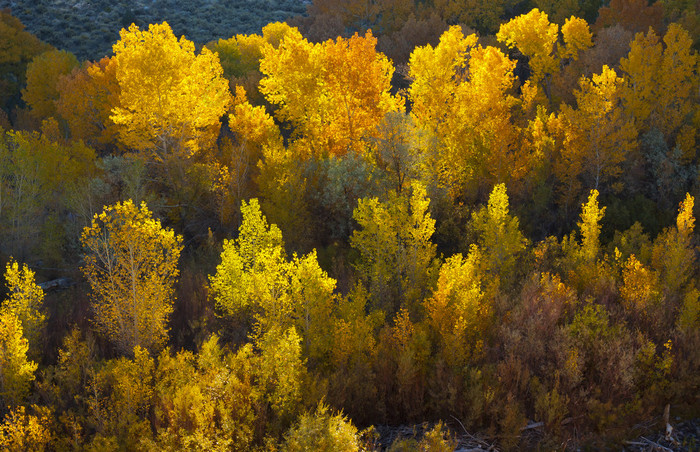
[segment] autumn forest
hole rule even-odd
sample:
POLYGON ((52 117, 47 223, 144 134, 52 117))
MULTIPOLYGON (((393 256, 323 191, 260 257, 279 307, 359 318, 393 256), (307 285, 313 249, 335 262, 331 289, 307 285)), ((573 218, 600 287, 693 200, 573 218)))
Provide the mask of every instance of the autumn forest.
MULTIPOLYGON (((464 435, 496 450, 619 450, 632 439, 700 416, 700 267, 695 198, 700 192, 700 25, 697 2, 682 0, 553 1, 549 0, 313 0, 305 15, 266 25, 260 31, 201 43, 177 36, 167 22, 125 26, 109 54, 84 61, 35 37, 8 9, 0 13, 0 272, 0 450, 41 451, 455 451, 464 435), (412 435, 384 437, 386 426, 414 426, 412 435)), ((670 432, 665 439, 679 451, 698 446, 670 432)))

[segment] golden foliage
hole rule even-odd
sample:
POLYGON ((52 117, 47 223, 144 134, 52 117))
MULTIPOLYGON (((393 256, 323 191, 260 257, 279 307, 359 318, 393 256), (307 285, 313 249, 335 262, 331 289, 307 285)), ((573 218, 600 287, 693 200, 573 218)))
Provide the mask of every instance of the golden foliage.
POLYGON ((117 63, 114 57, 110 58, 106 57, 97 62, 89 63, 82 67, 73 69, 71 73, 59 79, 57 86, 60 95, 56 101, 56 112, 67 122, 72 139, 80 139, 91 145, 102 149, 114 146, 117 136, 117 127, 110 118, 113 109, 119 105, 119 97, 120 91, 116 76, 117 63))
POLYGON ((150 25, 146 32, 134 25, 120 32, 120 40, 113 47, 117 66, 116 75, 120 88, 119 105, 112 108, 111 120, 119 126, 120 139, 128 146, 139 151, 154 151, 157 161, 172 153, 188 156, 200 150, 205 150, 211 147, 218 134, 221 118, 225 112, 230 100, 227 81, 222 77, 223 72, 217 56, 205 47, 199 54, 195 55, 194 43, 182 37, 178 41, 168 23, 150 25))
POLYGON ((167 319, 173 308, 173 286, 178 276, 177 264, 182 248, 182 238, 169 229, 164 229, 159 220, 153 218, 144 202, 139 209, 129 200, 108 207, 100 214, 95 216, 90 227, 84 229, 81 238, 86 254, 82 270, 91 286, 96 325, 122 353, 131 354, 137 345, 154 351, 159 349, 167 339, 167 319))
POLYGON ((22 402, 29 393, 31 381, 35 379, 34 372, 37 368, 37 364, 27 359, 27 354, 29 347, 27 340, 24 336, 21 322, 15 314, 8 310, 3 309, 0 313, 0 400, 3 406, 14 406, 22 402))
POLYGON ((9 298, 2 303, 2 311, 8 311, 17 316, 22 325, 24 334, 28 341, 32 356, 38 356, 40 352, 40 338, 45 324, 46 318, 43 312, 44 291, 35 283, 35 273, 24 264, 21 268, 17 262, 11 261, 7 263, 5 275, 6 283, 9 293, 9 298))
POLYGON ((280 106, 277 112, 278 119, 291 122, 295 128, 294 136, 303 143, 302 148, 312 155, 344 154, 350 150, 364 152, 363 139, 372 135, 386 113, 403 109, 402 98, 390 94, 390 82, 394 70, 390 61, 375 50, 376 38, 369 32, 363 37, 356 35, 348 39, 339 38, 316 45, 309 42, 294 28, 284 36, 279 47, 268 46, 264 48, 260 69, 265 76, 260 83, 260 89, 270 103, 280 106))
POLYGON ((437 174, 437 178, 451 191, 454 197, 462 196, 466 188, 474 188, 476 181, 482 180, 486 183, 496 183, 521 178, 527 169, 526 159, 517 152, 516 141, 518 132, 512 121, 512 110, 518 101, 509 93, 515 82, 513 71, 516 63, 494 47, 483 47, 477 44, 477 37, 473 34, 465 37, 459 27, 453 26, 441 36, 439 44, 434 48, 429 45, 415 49, 411 56, 409 64, 409 75, 413 80, 409 92, 409 98, 413 102, 412 113, 418 125, 430 131, 440 141, 427 155, 426 170, 437 174))

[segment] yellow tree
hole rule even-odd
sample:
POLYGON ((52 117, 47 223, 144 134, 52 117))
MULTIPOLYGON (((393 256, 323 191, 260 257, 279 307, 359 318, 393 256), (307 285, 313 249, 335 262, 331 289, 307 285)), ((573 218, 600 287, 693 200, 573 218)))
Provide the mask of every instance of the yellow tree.
POLYGON ((562 184, 562 196, 565 202, 571 202, 579 196, 581 184, 590 189, 618 192, 622 187, 619 178, 623 170, 623 164, 632 157, 636 146, 637 131, 631 119, 626 116, 622 107, 622 92, 624 81, 610 68, 604 66, 601 74, 594 74, 591 79, 583 77, 579 81, 580 89, 575 91, 577 110, 565 104, 561 108, 563 144, 554 163, 554 170, 562 184))
POLYGON ((459 371, 474 360, 481 357, 487 329, 490 323, 490 317, 493 313, 482 290, 481 253, 476 245, 472 245, 468 255, 464 257, 460 254, 449 257, 441 267, 436 289, 430 298, 425 301, 426 320, 431 330, 436 336, 439 356, 451 368, 459 371))
POLYGON ((68 74, 79 64, 74 55, 66 51, 50 50, 34 58, 27 68, 27 86, 22 92, 23 99, 31 109, 32 114, 39 119, 47 118, 56 115, 55 101, 59 98, 58 84, 59 78, 68 74))
POLYGON ((45 323, 45 316, 43 312, 44 291, 35 283, 35 273, 24 264, 21 268, 17 262, 11 261, 6 266, 5 278, 10 297, 2 305, 2 310, 12 312, 20 321, 26 338, 29 344, 32 356, 38 356, 40 352, 40 339, 45 323))
POLYGON ((626 110, 634 117, 637 127, 642 131, 656 129, 661 132, 672 147, 679 146, 685 161, 695 158, 697 127, 700 116, 700 109, 698 99, 698 88, 700 84, 698 69, 700 59, 692 47, 692 40, 686 31, 676 24, 671 24, 663 39, 663 45, 654 31, 650 29, 646 34, 638 33, 632 43, 628 56, 619 62, 625 78, 625 86, 622 94, 626 110))
POLYGON ((360 258, 356 265, 360 279, 369 290, 374 304, 373 308, 382 309, 391 316, 401 308, 415 309, 417 305, 431 289, 435 275, 435 264, 436 246, 430 241, 435 229, 435 220, 431 218, 428 208, 430 201, 427 197, 425 188, 415 183, 411 188, 399 194, 391 191, 387 202, 380 202, 378 198, 368 198, 360 199, 352 217, 357 221, 359 228, 353 232, 349 242, 360 254, 360 258))
POLYGON ((343 154, 351 150, 364 151, 363 139, 376 133, 376 128, 386 113, 403 109, 402 99, 390 93, 390 82, 394 70, 390 61, 375 49, 377 39, 369 32, 363 37, 356 35, 348 39, 340 38, 319 44, 310 43, 295 29, 286 34, 278 48, 269 45, 264 48, 260 69, 265 76, 260 83, 260 89, 270 103, 279 106, 277 113, 278 119, 290 122, 294 127, 294 137, 302 142, 309 152, 316 155, 343 154))
POLYGON ((514 280, 518 256, 527 248, 528 241, 520 231, 518 218, 509 214, 509 201, 505 184, 498 184, 492 189, 487 205, 472 215, 472 222, 479 235, 478 243, 482 254, 481 263, 482 272, 486 274, 495 282, 503 281, 508 284, 514 280))
POLYGON ((675 227, 668 228, 656 238, 652 250, 652 266, 658 271, 663 289, 667 297, 676 298, 680 297, 686 285, 692 276, 696 260, 694 247, 692 243, 695 220, 693 213, 694 199, 690 194, 686 194, 685 198, 680 204, 675 227))
POLYGON ((477 35, 463 36, 460 27, 453 26, 441 36, 439 44, 434 48, 429 45, 415 49, 410 58, 409 75, 414 80, 409 90, 410 99, 413 103, 412 113, 418 125, 425 128, 438 138, 440 144, 428 153, 426 161, 430 171, 453 192, 453 196, 460 196, 467 187, 481 180, 488 182, 499 182, 523 176, 525 165, 522 156, 516 151, 517 131, 511 120, 513 108, 518 101, 508 92, 513 88, 515 63, 496 48, 477 45, 477 35))
POLYGON ((122 353, 133 354, 134 347, 139 346, 153 350, 160 348, 166 340, 168 331, 167 320, 173 309, 174 284, 178 276, 177 264, 182 247, 182 238, 169 229, 163 228, 159 220, 154 219, 144 202, 139 209, 129 200, 105 208, 104 212, 95 216, 90 227, 84 229, 81 240, 86 253, 83 273, 90 283, 96 325, 122 353))
POLYGON ((592 263, 598 258, 600 251, 600 231, 601 227, 600 223, 605 213, 606 207, 600 208, 598 204, 598 191, 594 189, 591 191, 586 203, 582 205, 581 220, 578 224, 581 232, 581 239, 580 256, 585 262, 592 263))
POLYGON ((224 77, 229 80, 229 84, 232 92, 237 85, 243 86, 250 96, 253 103, 258 106, 264 100, 257 87, 262 77, 260 70, 260 61, 263 56, 263 50, 268 44, 277 49, 286 34, 296 29, 283 22, 273 22, 262 28, 262 35, 254 34, 247 35, 239 34, 227 39, 220 39, 216 42, 212 42, 206 45, 209 49, 218 54, 223 70, 224 77))
POLYGON ((119 105, 113 108, 111 118, 119 127, 120 138, 128 146, 137 150, 155 153, 156 160, 163 160, 167 154, 172 153, 188 156, 198 151, 212 146, 220 128, 220 121, 230 100, 227 81, 222 77, 222 69, 217 56, 206 47, 196 56, 194 44, 183 37, 176 39, 168 23, 150 25, 148 30, 144 31, 133 25, 127 30, 121 29, 120 40, 113 47, 116 63, 116 77, 120 86, 119 105))
POLYGON ((225 241, 220 264, 215 275, 210 277, 210 286, 217 306, 225 315, 242 314, 253 317, 255 333, 259 338, 271 331, 275 330, 280 333, 294 326, 304 340, 303 350, 306 356, 318 362, 326 359, 330 349, 330 334, 332 311, 335 300, 334 292, 336 282, 319 267, 315 251, 300 258, 295 255, 290 261, 286 259, 281 232, 275 224, 269 225, 259 206, 257 199, 253 198, 249 203, 243 202, 241 208, 243 219, 237 239, 225 241))
POLYGON ((49 408, 40 408, 33 404, 33 410, 37 412, 37 415, 29 414, 24 406, 18 406, 6 415, 0 427, 0 448, 7 451, 25 451, 30 450, 38 452, 42 452, 50 448, 52 440, 52 435, 49 427, 52 420, 49 408))
POLYGON ((579 52, 592 46, 592 35, 585 20, 574 17, 567 19, 561 29, 562 35, 560 39, 558 24, 549 22, 548 15, 536 8, 528 13, 517 17, 502 25, 497 35, 498 40, 504 43, 511 48, 517 47, 523 54, 529 58, 529 66, 532 72, 531 83, 536 86, 542 86, 549 102, 552 103, 551 92, 551 84, 552 76, 560 71, 563 58, 577 59, 579 52))
POLYGON ((23 334, 22 325, 18 317, 10 311, 3 309, 0 313, 0 401, 3 407, 17 405, 28 395, 31 381, 34 380, 34 372, 37 368, 37 364, 27 359, 27 354, 29 347, 28 343, 23 334))

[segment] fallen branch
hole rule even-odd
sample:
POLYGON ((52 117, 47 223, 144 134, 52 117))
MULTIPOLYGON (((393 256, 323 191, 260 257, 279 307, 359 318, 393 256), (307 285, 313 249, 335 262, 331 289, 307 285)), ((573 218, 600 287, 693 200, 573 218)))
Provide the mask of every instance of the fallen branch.
POLYGON ((648 439, 649 438, 642 437, 641 439, 648 443, 647 444, 652 446, 654 451, 659 450, 665 452, 673 452, 673 450, 655 442, 648 439))

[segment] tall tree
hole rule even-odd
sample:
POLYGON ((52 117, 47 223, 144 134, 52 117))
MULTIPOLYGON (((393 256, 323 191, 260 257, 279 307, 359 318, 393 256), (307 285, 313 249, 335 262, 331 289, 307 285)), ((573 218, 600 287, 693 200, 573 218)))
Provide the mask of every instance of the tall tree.
POLYGON ((541 86, 548 100, 552 104, 551 87, 552 76, 560 71, 564 59, 577 59, 579 52, 592 46, 592 35, 585 20, 571 16, 561 28, 561 38, 559 32, 559 26, 555 23, 550 23, 547 14, 536 8, 526 14, 521 15, 502 25, 498 31, 497 38, 511 48, 517 48, 530 59, 528 63, 532 72, 531 77, 531 83, 536 86, 541 86))
POLYGON ((459 27, 453 26, 441 36, 440 42, 436 47, 428 46, 416 48, 410 57, 409 74, 413 81, 409 90, 409 97, 413 104, 412 112, 418 125, 425 128, 437 138, 439 144, 430 148, 425 159, 428 170, 436 174, 439 181, 445 184, 455 197, 462 197, 467 189, 482 181, 486 184, 502 182, 523 176, 525 164, 515 145, 518 132, 511 121, 512 111, 518 101, 509 93, 515 81, 513 71, 516 64, 495 47, 483 47, 477 44, 477 37, 473 34, 465 37, 459 27))
POLYGON ((579 82, 580 88, 575 93, 578 108, 575 109, 567 105, 562 106, 561 115, 564 120, 562 124, 565 137, 560 153, 554 163, 555 172, 562 183, 562 195, 565 202, 571 202, 580 195, 581 185, 585 188, 618 193, 622 187, 620 176, 627 161, 632 159, 637 146, 637 132, 632 120, 626 116, 622 107, 622 93, 624 82, 613 69, 604 66, 601 74, 594 74, 591 80, 583 76, 579 82))
POLYGON ((68 51, 50 50, 34 58, 27 68, 27 86, 22 92, 23 99, 31 109, 32 115, 39 119, 44 119, 56 115, 56 102, 59 96, 58 83, 60 78, 70 73, 78 64, 76 57, 68 51))
POLYGON ((642 131, 656 129, 663 134, 671 149, 677 146, 681 149, 684 161, 691 161, 695 156, 696 150, 697 122, 700 115, 698 88, 700 84, 700 76, 698 72, 699 57, 692 47, 692 41, 688 33, 676 24, 671 24, 663 38, 663 45, 656 33, 650 29, 646 34, 638 33, 632 43, 628 56, 619 62, 625 79, 625 85, 622 93, 625 109, 635 119, 637 127, 642 131))
POLYGON ((436 247, 430 240, 435 228, 435 220, 431 218, 428 208, 430 200, 426 195, 426 189, 415 182, 412 187, 399 194, 390 191, 388 201, 382 202, 377 198, 366 198, 359 200, 353 215, 359 226, 353 233, 350 239, 351 245, 359 251, 361 257, 356 265, 360 279, 368 289, 375 308, 382 309, 391 316, 402 308, 414 309, 432 287, 436 276, 436 247))
POLYGON ((44 292, 35 282, 35 273, 24 264, 21 268, 17 262, 12 261, 7 263, 5 275, 9 296, 2 304, 2 310, 12 312, 21 322, 24 334, 28 341, 31 355, 40 356, 40 342, 42 331, 45 325, 45 316, 43 306, 44 292))
POLYGON ((116 75, 120 87, 119 106, 113 107, 111 119, 119 126, 120 139, 128 146, 140 151, 151 152, 155 160, 163 160, 167 154, 172 153, 188 156, 200 150, 212 147, 220 129, 220 119, 224 114, 230 98, 227 81, 222 77, 222 69, 217 56, 205 47, 196 56, 194 44, 183 37, 176 39, 168 23, 150 25, 146 32, 133 25, 127 30, 121 29, 120 39, 113 47, 117 66, 116 75))
POLYGON ((145 203, 137 207, 130 200, 107 207, 93 219, 91 226, 84 229, 81 240, 86 252, 85 264, 81 269, 91 286, 95 323, 121 353, 133 354, 136 346, 154 350, 159 349, 167 339, 168 328, 167 323, 169 314, 173 311, 174 284, 178 276, 177 262, 182 248, 182 238, 169 229, 163 228, 159 220, 153 218, 145 203))
POLYGON ((355 35, 349 39, 339 38, 319 44, 311 44, 295 29, 286 34, 278 48, 268 46, 264 48, 260 69, 265 76, 260 83, 260 89, 269 102, 278 106, 277 119, 290 122, 295 127, 294 136, 310 153, 315 155, 344 154, 350 150, 364 151, 363 139, 374 134, 376 128, 386 113, 403 109, 401 98, 390 94, 390 83, 394 68, 389 60, 375 50, 376 38, 369 32, 364 36, 355 35))
POLYGON ((116 76, 117 63, 114 57, 106 57, 97 62, 87 63, 82 67, 73 69, 71 73, 59 79, 57 87, 59 94, 56 104, 56 110, 59 116, 66 121, 72 138, 82 140, 94 147, 103 150, 114 146, 117 138, 117 127, 110 118, 112 109, 119 104, 119 86, 116 76))
POLYGON ((4 310, 0 313, 0 401, 3 407, 18 405, 29 394, 30 384, 34 379, 34 372, 37 368, 37 364, 28 360, 27 355, 29 346, 27 340, 24 336, 21 322, 17 316, 10 311, 4 310))

